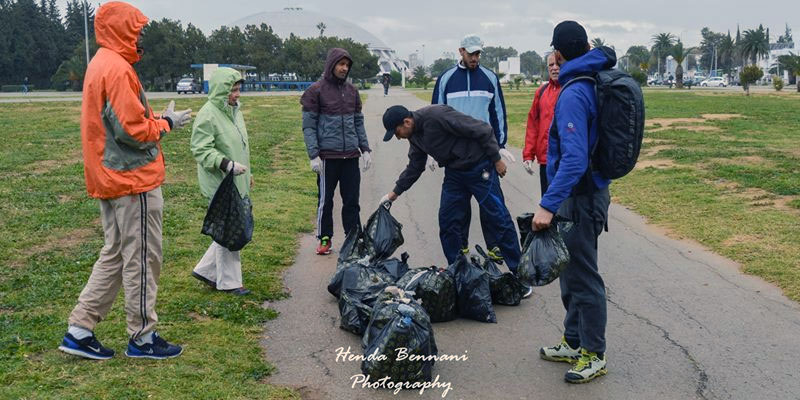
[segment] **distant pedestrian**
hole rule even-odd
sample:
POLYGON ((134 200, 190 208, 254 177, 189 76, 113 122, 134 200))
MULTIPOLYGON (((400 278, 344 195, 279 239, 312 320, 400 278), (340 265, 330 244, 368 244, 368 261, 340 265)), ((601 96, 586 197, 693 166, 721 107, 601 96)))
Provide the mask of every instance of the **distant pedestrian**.
MULTIPOLYGON (((506 148, 508 129, 505 102, 499 81, 494 72, 480 65, 480 61, 484 43, 477 35, 468 34, 461 41, 459 52, 461 58, 457 64, 443 72, 436 81, 431 100, 431 104, 446 104, 458 111, 471 117, 488 123, 491 127, 499 148, 499 154, 508 162, 516 162, 515 158, 506 148)), ((503 253, 500 244, 495 242, 488 226, 494 224, 482 210, 479 215, 481 227, 489 257, 498 263, 510 257, 507 262, 515 267, 520 260, 516 258, 520 252, 503 253)), ((471 222, 471 208, 467 208, 463 216, 462 225, 462 251, 466 253, 469 247, 469 230, 471 222)), ((428 157, 427 167, 434 171, 437 164, 433 157, 428 157)), ((503 189, 498 189, 500 200, 504 202, 503 189)))
POLYGON ((611 48, 599 47, 591 50, 584 27, 573 21, 563 21, 555 27, 551 44, 560 67, 559 79, 562 89, 555 108, 555 115, 549 135, 547 162, 548 187, 540 202, 532 221, 532 230, 537 231, 549 227, 556 213, 574 222, 574 227, 563 236, 570 256, 569 263, 559 277, 562 302, 566 310, 562 340, 554 346, 540 348, 540 357, 546 360, 576 363, 565 373, 565 381, 573 383, 583 383, 606 374, 606 343, 605 334, 607 319, 605 286, 597 265, 597 239, 606 223, 610 200, 608 188, 610 181, 591 169, 589 155, 598 138, 598 108, 594 85, 586 80, 579 80, 567 85, 573 78, 590 75, 616 64, 616 56, 611 48))
MULTIPOLYGON (((202 194, 210 201, 213 197, 226 174, 232 172, 237 189, 247 205, 250 205, 249 193, 253 180, 250 165, 249 139, 239 101, 241 86, 244 81, 239 72, 231 68, 218 68, 212 75, 209 81, 209 89, 208 100, 198 113, 193 126, 191 141, 191 150, 198 167, 198 178, 202 194)), ((241 296, 251 292, 243 286, 240 252, 230 250, 213 241, 192 272, 192 276, 215 289, 241 296)))
POLYGON ((320 255, 331 254, 333 231, 333 200, 335 188, 339 185, 342 202, 342 221, 345 233, 360 225, 360 185, 359 156, 363 161, 363 169, 367 171, 372 161, 364 124, 361 101, 358 90, 347 79, 353 62, 349 52, 340 48, 332 48, 328 53, 322 78, 310 86, 303 94, 300 100, 302 108, 304 138, 312 171, 317 173, 318 196, 317 235, 319 242, 316 252, 320 255))
POLYGON ((501 156, 491 125, 457 111, 447 105, 431 105, 412 112, 399 105, 388 108, 383 116, 383 123, 386 130, 383 141, 388 141, 393 137, 409 140, 408 164, 397 180, 393 190, 385 195, 379 202, 394 201, 414 184, 425 170, 427 157, 431 155, 445 170, 438 215, 440 243, 449 264, 455 262, 462 253, 463 219, 470 207, 471 198, 476 198, 481 211, 488 216, 484 228, 489 235, 484 239, 498 244, 503 254, 507 254, 508 267, 512 272, 516 271, 520 254, 516 228, 500 193, 499 178, 505 176, 507 168, 501 156))
POLYGON ((547 58, 547 68, 549 81, 544 84, 535 92, 533 102, 528 115, 523 157, 523 166, 528 173, 532 175, 535 171, 533 165, 534 161, 539 163, 539 169, 541 196, 547 191, 547 176, 546 169, 549 131, 553 117, 556 103, 561 87, 558 79, 560 68, 556 60, 555 54, 551 53, 547 58))
POLYGON ((388 96, 388 93, 391 82, 391 75, 387 73, 384 73, 382 77, 382 84, 384 88, 384 97, 388 96))
POLYGON ((29 90, 28 87, 29 80, 27 76, 25 76, 23 81, 22 88, 22 92, 25 94, 27 94, 29 90))
POLYGON ((160 116, 154 114, 145 96, 144 90, 132 65, 140 60, 142 53, 140 33, 149 20, 137 9, 127 3, 112 1, 98 7, 95 22, 96 41, 100 47, 88 65, 85 76, 80 123, 84 172, 88 195, 99 200, 105 243, 74 309, 69 316, 67 332, 59 349, 67 353, 87 358, 101 360, 113 357, 114 351, 103 346, 92 332, 98 322, 105 318, 118 294, 120 288, 124 288, 126 321, 129 340, 125 354, 129 357, 159 359, 175 357, 181 354, 183 348, 169 343, 158 335, 155 330, 158 319, 155 309, 158 281, 162 264, 162 225, 163 203, 161 188, 165 174, 165 162, 160 143, 164 137, 188 123, 191 118, 191 109, 175 112, 173 101, 160 116))

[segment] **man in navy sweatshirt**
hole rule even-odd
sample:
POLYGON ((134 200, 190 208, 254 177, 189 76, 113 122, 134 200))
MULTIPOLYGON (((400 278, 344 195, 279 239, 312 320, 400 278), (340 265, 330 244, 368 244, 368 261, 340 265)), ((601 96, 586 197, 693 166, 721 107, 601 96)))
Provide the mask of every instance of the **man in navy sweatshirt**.
POLYGON ((575 21, 563 21, 555 27, 551 44, 560 67, 559 82, 562 88, 555 110, 555 116, 549 133, 547 159, 547 176, 549 185, 541 200, 532 222, 532 230, 540 230, 549 227, 556 213, 576 223, 571 231, 563 236, 570 255, 570 263, 560 276, 561 299, 566 311, 563 336, 560 343, 554 346, 540 348, 540 357, 546 360, 575 363, 566 373, 565 380, 573 384, 587 382, 606 373, 605 332, 607 319, 605 287, 597 266, 597 239, 606 223, 610 200, 608 188, 610 181, 591 169, 590 152, 598 138, 597 103, 594 84, 588 80, 580 80, 567 84, 571 80, 580 76, 590 76, 599 71, 610 68, 617 62, 612 49, 604 48, 590 49, 585 29, 575 21))

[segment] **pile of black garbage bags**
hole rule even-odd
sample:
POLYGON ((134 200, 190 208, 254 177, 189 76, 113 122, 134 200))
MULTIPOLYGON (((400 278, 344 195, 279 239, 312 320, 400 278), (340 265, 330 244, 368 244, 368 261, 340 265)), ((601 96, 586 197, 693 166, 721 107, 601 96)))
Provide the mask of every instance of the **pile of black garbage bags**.
POLYGON ((491 323, 497 322, 493 304, 518 306, 529 285, 540 286, 552 282, 566 266, 569 258, 561 235, 569 228, 566 223, 554 224, 550 230, 530 232, 531 214, 520 216, 518 220, 523 238, 523 257, 516 274, 501 269, 479 245, 475 247, 476 253, 461 256, 457 261, 445 268, 436 267, 408 268, 409 253, 402 253, 399 258, 391 257, 403 243, 402 226, 390 213, 391 203, 384 203, 370 217, 364 227, 360 226, 348 233, 339 253, 337 268, 326 289, 339 300, 340 328, 361 336, 365 359, 361 367, 363 374, 375 377, 389 377, 394 381, 422 382, 430 380, 435 357, 438 352, 431 323, 450 321, 460 317, 491 323), (408 353, 423 357, 396 360, 396 350, 404 347, 408 353))

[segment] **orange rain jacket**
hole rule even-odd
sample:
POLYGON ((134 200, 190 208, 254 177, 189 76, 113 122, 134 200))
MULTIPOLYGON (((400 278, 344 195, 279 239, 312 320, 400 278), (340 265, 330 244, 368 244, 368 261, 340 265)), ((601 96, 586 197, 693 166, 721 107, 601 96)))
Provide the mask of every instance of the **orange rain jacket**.
POLYGON ((138 9, 124 2, 109 2, 99 7, 95 20, 95 33, 99 49, 89 64, 84 79, 81 126, 85 178, 88 194, 93 198, 108 199, 150 191, 162 185, 165 174, 164 161, 159 140, 171 129, 167 120, 154 115, 148 103, 142 86, 132 65, 141 59, 136 50, 136 43, 139 35, 148 20, 138 9))

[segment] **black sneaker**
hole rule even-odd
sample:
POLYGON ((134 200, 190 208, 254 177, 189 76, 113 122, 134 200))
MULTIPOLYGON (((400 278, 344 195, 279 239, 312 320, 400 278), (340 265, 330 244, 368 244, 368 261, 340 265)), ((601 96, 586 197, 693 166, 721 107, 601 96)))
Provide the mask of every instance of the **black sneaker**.
POLYGON ((112 358, 115 353, 114 351, 103 346, 97 339, 94 334, 83 339, 79 340, 69 333, 66 333, 58 349, 68 354, 95 360, 106 360, 112 358))
POLYGON ((148 343, 140 345, 136 344, 134 340, 130 339, 125 353, 127 357, 138 358, 163 359, 178 357, 182 352, 182 347, 180 346, 171 344, 162 338, 155 332, 153 332, 153 343, 148 343))
POLYGON ((212 281, 197 273, 193 271, 191 274, 191 276, 214 289, 216 289, 216 282, 212 281))

